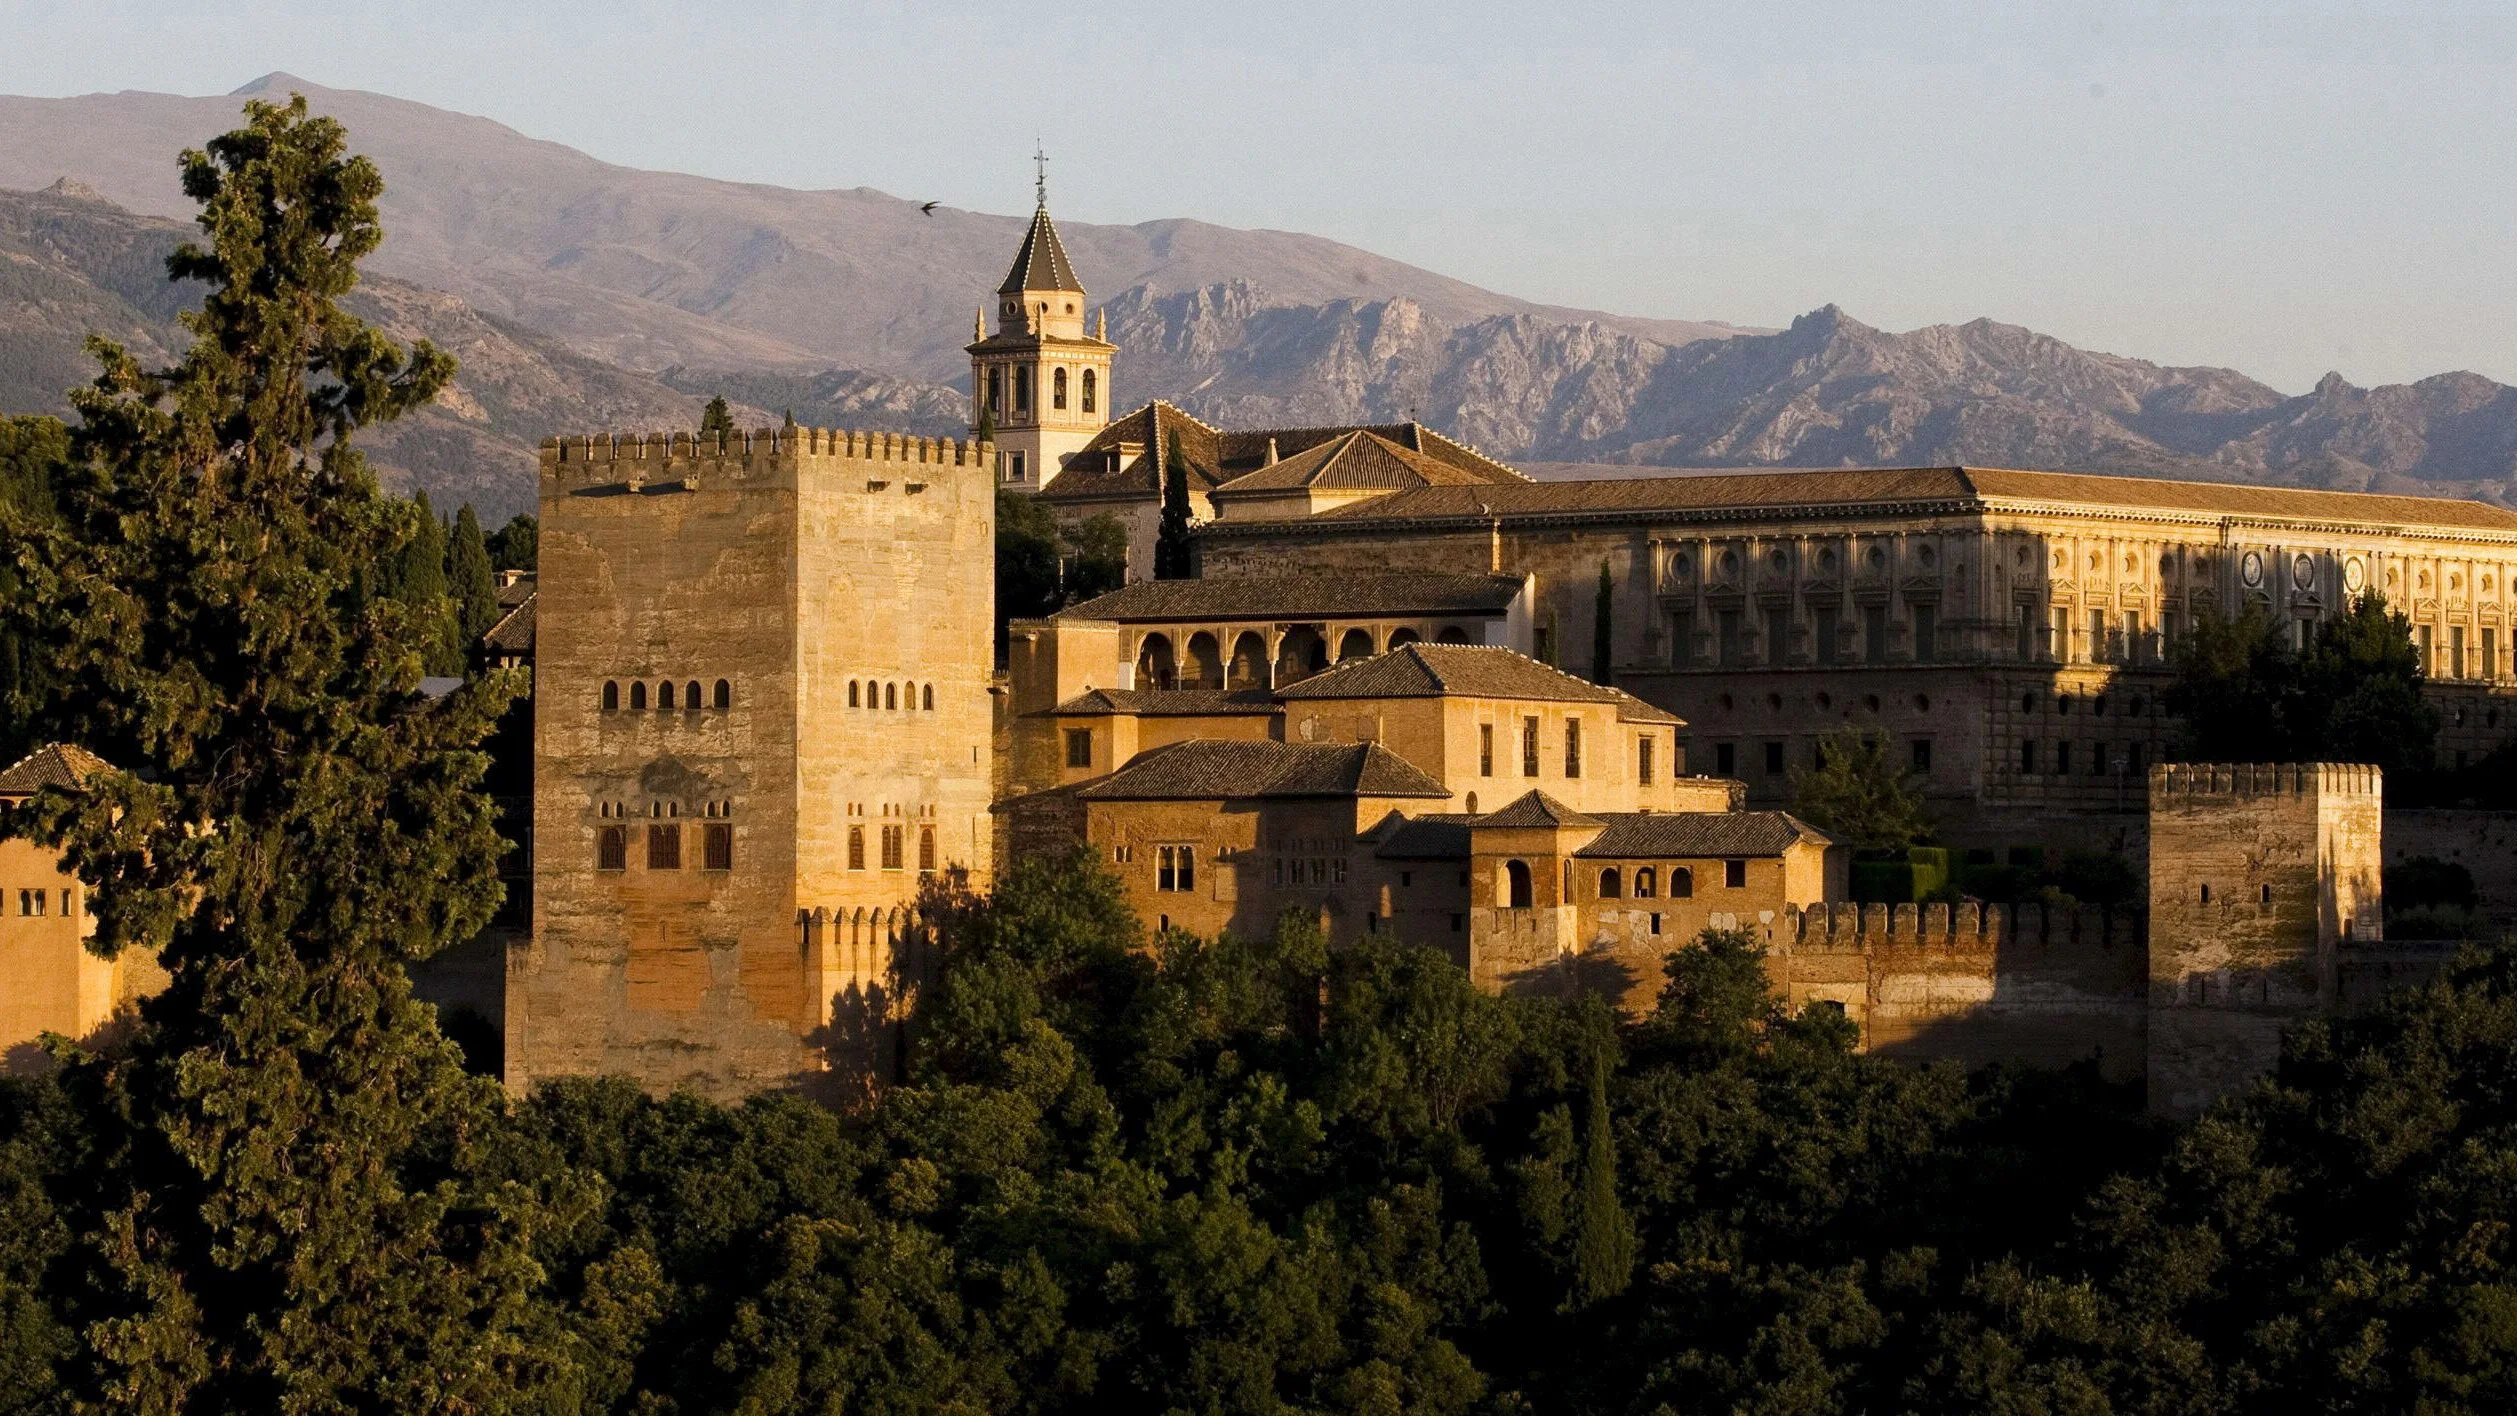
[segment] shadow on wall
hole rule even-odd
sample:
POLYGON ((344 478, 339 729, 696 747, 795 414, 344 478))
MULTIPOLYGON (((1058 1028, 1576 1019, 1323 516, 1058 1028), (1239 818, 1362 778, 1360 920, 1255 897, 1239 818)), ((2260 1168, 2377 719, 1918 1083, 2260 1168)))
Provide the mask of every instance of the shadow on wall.
POLYGON ((893 1079, 900 1053, 902 1020, 891 990, 882 984, 866 985, 851 983, 833 996, 828 1024, 808 1035, 807 1043, 823 1060, 822 1070, 808 1075, 799 1088, 807 1098, 845 1114, 859 1111, 871 1103, 878 1088, 893 1079))
MULTIPOLYGON (((125 1005, 84 1037, 73 1040, 75 1046, 88 1052, 107 1053, 117 1050, 131 1037, 139 1022, 135 1005, 125 1005)), ((57 1064, 40 1038, 15 1044, 0 1052, 0 1074, 15 1076, 43 1075, 52 1071, 57 1064)))

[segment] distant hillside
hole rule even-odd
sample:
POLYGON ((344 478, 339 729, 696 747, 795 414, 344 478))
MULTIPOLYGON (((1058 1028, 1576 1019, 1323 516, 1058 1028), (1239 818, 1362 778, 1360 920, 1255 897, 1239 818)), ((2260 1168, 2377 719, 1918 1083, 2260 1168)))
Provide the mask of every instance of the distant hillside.
MULTIPOLYGON (((1513 461, 1671 468, 1962 462, 2452 494, 2508 502, 2517 483, 2517 394, 2462 372, 2371 390, 2330 378, 2294 397, 2227 369, 2170 367, 2087 350, 1989 319, 1889 334, 1827 306, 1776 332, 1574 311, 1518 300, 1315 237, 1170 220, 1117 228, 1064 220, 1059 229, 1120 346, 1113 407, 1162 396, 1214 422, 1252 427, 1418 417, 1513 461)), ((800 421, 932 434, 962 432, 969 323, 1017 246, 1024 218, 939 209, 871 190, 802 191, 621 168, 482 119, 273 74, 245 91, 308 93, 385 172, 387 237, 362 307, 400 334, 430 333, 467 361, 444 406, 375 440, 380 462, 437 493, 510 508, 530 501, 533 444, 554 431, 687 425, 710 392, 742 401, 746 422, 791 409, 800 421)), ((65 189, 0 211, 0 408, 54 407, 63 381, 87 376, 77 340, 91 327, 146 345, 174 338, 154 255, 175 229, 65 189)), ((240 99, 124 93, 65 99, 0 98, 0 185, 40 187, 66 175, 142 214, 189 215, 175 182, 174 152, 234 124, 240 99)))
MULTIPOLYGON (((404 490, 421 485, 447 510, 468 499, 489 519, 531 508, 536 446, 555 430, 694 428, 706 396, 593 361, 550 338, 473 309, 454 296, 390 279, 366 280, 346 303, 404 343, 425 336, 453 354, 461 364, 456 379, 432 406, 364 436, 362 443, 386 484, 404 490)), ((185 339, 174 317, 197 298, 197 287, 178 287, 165 279, 164 257, 192 228, 130 212, 66 184, 42 193, 0 191, 0 411, 68 413, 64 391, 93 377, 96 368, 81 345, 90 330, 121 340, 150 362, 166 362, 185 339)), ((737 419, 753 426, 775 421, 773 415, 738 400, 737 419)))

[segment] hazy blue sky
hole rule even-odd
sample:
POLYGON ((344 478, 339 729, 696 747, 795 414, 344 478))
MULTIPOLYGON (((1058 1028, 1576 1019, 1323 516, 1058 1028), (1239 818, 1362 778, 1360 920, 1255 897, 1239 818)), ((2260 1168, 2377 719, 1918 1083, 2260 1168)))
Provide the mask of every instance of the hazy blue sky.
POLYGON ((1126 222, 1169 216, 1318 232, 1523 297, 1644 314, 1776 324, 1829 301, 1888 329, 1990 316, 2113 353, 2234 366, 2295 392, 2331 367, 2364 384, 2465 367, 2517 383, 2517 4, 2238 3, 1597 5, 1569 0, 1396 4, 561 4, 0 0, 11 90, 224 92, 273 69, 487 115, 615 162, 796 186, 861 186, 999 212, 1027 204, 1034 133, 1049 145, 1054 210, 1079 220, 1126 222))

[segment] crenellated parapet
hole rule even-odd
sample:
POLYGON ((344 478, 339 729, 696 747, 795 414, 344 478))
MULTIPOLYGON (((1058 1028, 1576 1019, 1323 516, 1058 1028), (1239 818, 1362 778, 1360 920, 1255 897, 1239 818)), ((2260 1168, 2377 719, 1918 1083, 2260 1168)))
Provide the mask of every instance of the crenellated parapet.
MULTIPOLYGON (((647 433, 605 433, 546 438, 540 448, 541 477, 564 487, 695 483, 712 472, 754 473, 791 464, 803 470, 820 461, 842 461, 917 467, 993 467, 994 444, 869 431, 799 427, 791 429, 771 428, 705 436, 686 431, 647 433)), ((918 473, 903 471, 901 480, 916 481, 918 473)))
POLYGON ((2301 797, 2310 795, 2375 796, 2382 794, 2382 770, 2373 764, 2316 762, 2310 763, 2166 763, 2151 768, 2150 789, 2154 799, 2301 797))
POLYGON ((1782 910, 1773 926, 1771 940, 1776 949, 1801 952, 1862 952, 1889 949, 1940 949, 1961 952, 2006 946, 2137 947, 2146 943, 2146 922, 2141 912, 2088 906, 2052 907, 2039 903, 2012 905, 1978 903, 1864 904, 1845 902, 1782 910))

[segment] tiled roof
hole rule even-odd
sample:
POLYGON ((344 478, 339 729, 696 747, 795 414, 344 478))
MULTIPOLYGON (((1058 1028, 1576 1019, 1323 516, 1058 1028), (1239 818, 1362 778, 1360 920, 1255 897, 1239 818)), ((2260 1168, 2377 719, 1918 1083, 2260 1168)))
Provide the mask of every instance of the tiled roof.
POLYGON ((1423 860, 1463 860, 1470 855, 1469 823, 1476 818, 1465 814, 1437 813, 1402 819, 1389 829, 1377 845, 1375 853, 1381 858, 1423 860))
MULTIPOLYGON (((1207 491, 1270 468, 1271 445, 1279 467, 1324 446, 1364 434, 1390 449, 1415 472, 1410 479, 1389 482, 1394 487, 1441 485, 1463 480, 1480 484, 1526 484, 1528 479, 1507 465, 1417 423, 1241 430, 1218 429, 1159 399, 1105 425, 1040 495, 1051 500, 1158 499, 1171 448, 1177 445, 1189 470, 1193 491, 1207 491), (1116 469, 1107 465, 1114 452, 1126 458, 1116 469)), ((1360 461, 1353 472, 1338 475, 1364 476, 1360 461)))
POLYGON ((1093 689, 1056 705, 1051 716, 1094 716, 1127 715, 1155 717, 1170 716, 1269 715, 1278 711, 1272 694, 1263 689, 1217 690, 1213 689, 1145 690, 1093 689))
POLYGON ((1524 587, 1520 576, 1395 572, 1316 572, 1294 575, 1140 581, 1065 610, 1061 617, 1128 622, 1249 619, 1258 620, 1503 613, 1524 587))
POLYGON ((37 750, 0 773, 0 796, 26 797, 45 787, 73 788, 82 785, 91 775, 111 769, 108 763, 91 752, 74 744, 54 743, 37 750))
POLYGON ((1477 829, 1547 829, 1604 825, 1603 819, 1577 811, 1540 790, 1534 789, 1493 812, 1473 818, 1469 825, 1477 829))
POLYGON ((1606 830, 1575 853, 1581 857, 1626 859, 1773 856, 1802 841, 1828 845, 1832 839, 1786 812, 1620 813, 1605 818, 1606 830))
POLYGON ((489 648, 513 654, 530 654, 534 648, 537 613, 538 595, 528 595, 485 633, 481 642, 489 648))
POLYGON ((1590 683, 1504 647, 1418 643, 1405 645, 1370 658, 1345 662, 1278 691, 1282 699, 1354 699, 1455 696, 1546 701, 1598 702, 1616 705, 1621 720, 1677 724, 1682 720, 1623 691, 1590 683))
POLYGON ((499 585, 497 601, 502 607, 512 608, 523 603, 537 592, 538 576, 528 572, 509 582, 499 585))
POLYGON ((1272 741, 1224 741, 1199 739, 1172 744, 1143 753, 1109 775, 1076 788, 1077 796, 1093 800, 1223 800, 1241 798, 1372 796, 1445 798, 1450 794, 1439 782, 1379 744, 1291 744, 1272 741))
MULTIPOLYGON (((1371 499, 1302 519, 1314 523, 1515 519, 1560 516, 1704 515, 1785 511, 1802 507, 1833 511, 1937 505, 1953 511, 1985 510, 1997 501, 2061 502, 2277 519, 2373 522, 2517 531, 2517 512, 2465 500, 2350 493, 2086 474, 1961 467, 1769 471, 1420 488, 1371 499)), ((1274 523, 1255 519, 1208 526, 1207 534, 1261 534, 1274 523)))
POLYGON ((1215 489, 1217 498, 1309 488, 1328 490, 1394 491, 1429 486, 1473 486, 1490 484, 1496 479, 1404 446, 1369 430, 1356 429, 1234 478, 1215 489))
POLYGON ((1074 272, 1044 205, 1037 209, 1007 278, 997 291, 1001 295, 1013 295, 1028 291, 1070 291, 1081 294, 1083 289, 1074 272))

